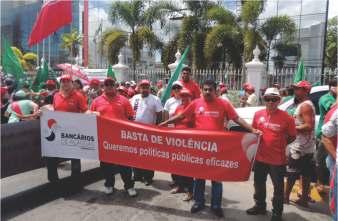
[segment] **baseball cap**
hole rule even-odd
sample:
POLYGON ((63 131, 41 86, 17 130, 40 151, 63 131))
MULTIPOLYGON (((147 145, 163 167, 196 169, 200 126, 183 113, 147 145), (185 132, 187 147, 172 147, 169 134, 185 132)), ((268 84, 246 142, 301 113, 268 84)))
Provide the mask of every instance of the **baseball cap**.
POLYGON ((119 91, 121 91, 128 94, 128 89, 127 88, 123 86, 120 86, 116 89, 119 91))
POLYGON ((100 85, 100 81, 98 79, 94 78, 92 79, 91 80, 89 84, 92 85, 100 85))
POLYGON ((140 81, 139 84, 140 85, 150 85, 150 81, 145 79, 144 79, 140 81))
POLYGON ((192 94, 190 90, 186 88, 184 88, 180 91, 180 95, 187 95, 192 96, 192 94))
POLYGON ((172 87, 177 86, 181 86, 179 87, 183 88, 183 84, 179 81, 175 81, 174 83, 173 81, 172 87))
POLYGON ((64 75, 62 75, 60 79, 60 81, 72 81, 72 77, 70 75, 66 74, 64 75))
POLYGON ((300 81, 295 84, 291 85, 294 87, 299 88, 303 88, 309 91, 311 90, 311 85, 308 81, 304 80, 302 81, 300 81))
POLYGON ((55 81, 50 79, 46 81, 46 85, 55 85, 55 81))
POLYGON ((267 88, 264 94, 264 96, 276 96, 280 97, 280 94, 278 89, 274 87, 270 88, 267 88))
POLYGON ((103 85, 111 85, 115 84, 115 80, 113 78, 109 77, 105 79, 103 83, 105 84, 103 85))

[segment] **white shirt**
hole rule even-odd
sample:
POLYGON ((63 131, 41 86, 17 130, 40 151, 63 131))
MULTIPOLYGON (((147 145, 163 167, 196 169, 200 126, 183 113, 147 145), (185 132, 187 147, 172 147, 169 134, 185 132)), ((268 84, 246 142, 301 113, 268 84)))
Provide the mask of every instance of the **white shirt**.
POLYGON ((169 114, 169 118, 171 118, 174 114, 176 110, 176 109, 181 103, 181 99, 178 99, 174 97, 170 97, 172 98, 169 98, 166 102, 164 106, 164 110, 168 112, 169 114))
POLYGON ((139 122, 149 124, 156 124, 156 119, 157 113, 162 111, 163 109, 161 102, 159 98, 151 94, 150 94, 146 97, 143 98, 141 94, 137 94, 130 99, 131 104, 136 114, 135 119, 136 122, 139 122))
POLYGON ((258 102, 257 97, 255 94, 256 93, 253 93, 249 95, 247 100, 247 104, 250 106, 258 106, 258 102))

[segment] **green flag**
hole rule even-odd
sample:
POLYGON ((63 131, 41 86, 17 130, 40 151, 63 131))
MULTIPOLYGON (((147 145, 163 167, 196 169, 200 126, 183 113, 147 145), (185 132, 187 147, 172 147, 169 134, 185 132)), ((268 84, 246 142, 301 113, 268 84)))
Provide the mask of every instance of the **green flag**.
POLYGON ((318 81, 316 82, 315 82, 311 85, 312 87, 316 86, 320 86, 322 84, 320 83, 322 82, 318 81))
POLYGON ((190 48, 189 45, 185 50, 174 72, 169 80, 168 84, 165 91, 164 92, 161 98, 161 100, 162 104, 166 104, 165 103, 169 98, 171 93, 171 89, 173 82, 177 81, 180 74, 183 68, 184 61, 185 61, 190 48))
POLYGON ((303 61, 302 59, 298 65, 297 71, 294 77, 294 83, 298 83, 300 81, 305 80, 305 76, 304 67, 303 61))
POLYGON ((111 65, 109 64, 107 72, 107 77, 111 77, 112 79, 116 80, 115 72, 113 70, 111 65))
POLYGON ((1 64, 5 73, 7 74, 11 74, 15 77, 16 81, 18 81, 25 76, 21 65, 17 57, 14 53, 10 46, 8 41, 4 38, 3 39, 3 43, 1 60, 1 64))
POLYGON ((37 92, 41 89, 41 85, 48 80, 49 74, 49 70, 47 61, 44 61, 42 69, 40 66, 39 68, 35 79, 32 86, 32 90, 36 92, 37 92))

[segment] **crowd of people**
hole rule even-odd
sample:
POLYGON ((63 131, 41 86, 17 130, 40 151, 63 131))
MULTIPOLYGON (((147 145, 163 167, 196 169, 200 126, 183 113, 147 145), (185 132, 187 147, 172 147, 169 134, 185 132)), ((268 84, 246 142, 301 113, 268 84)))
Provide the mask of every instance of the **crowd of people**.
MULTIPOLYGON (((244 84, 240 97, 240 106, 257 106, 261 98, 266 107, 255 113, 252 124, 249 124, 238 115, 227 94, 227 87, 222 83, 217 84, 212 80, 205 80, 200 86, 193 80, 190 67, 185 67, 182 71, 180 80, 174 82, 171 86, 171 97, 162 105, 160 98, 166 89, 163 81, 159 81, 154 88, 149 80, 144 79, 137 83, 133 81, 118 83, 115 79, 107 78, 102 82, 96 79, 92 79, 89 84, 84 86, 80 80, 73 80, 71 76, 66 74, 62 75, 59 82, 52 80, 47 81, 40 92, 34 93, 27 84, 19 90, 15 90, 15 81, 8 79, 4 79, 1 90, 2 123, 10 123, 35 119, 39 117, 44 110, 49 110, 93 114, 98 116, 112 119, 116 118, 165 127, 171 127, 179 129, 185 129, 189 128, 198 130, 221 131, 227 130, 227 124, 231 119, 247 131, 261 136, 260 143, 253 168, 254 178, 254 206, 246 211, 248 215, 266 214, 266 186, 267 176, 270 175, 274 189, 272 203, 273 210, 271 220, 277 221, 282 219, 283 205, 290 203, 290 194, 295 182, 299 179, 302 191, 295 203, 306 208, 311 200, 309 195, 310 185, 315 175, 318 182, 318 190, 328 183, 323 171, 327 170, 331 179, 331 191, 330 205, 334 219, 337 219, 336 215, 335 197, 337 197, 336 161, 337 139, 337 106, 336 102, 337 86, 337 79, 331 80, 329 84, 329 92, 319 100, 320 118, 318 128, 315 128, 315 108, 309 97, 311 85, 308 81, 301 81, 293 85, 294 99, 293 105, 285 111, 278 109, 284 92, 276 86, 266 89, 260 99, 256 96, 254 87, 248 83, 244 84), (286 178, 286 186, 283 185, 286 178)), ((135 182, 142 182, 146 185, 152 185, 155 171, 102 162, 100 166, 104 176, 104 190, 106 194, 114 193, 115 174, 120 173, 125 189, 129 196, 134 197, 138 195, 134 187, 135 182)), ((205 180, 172 174, 172 188, 171 193, 185 193, 184 201, 195 200, 190 213, 197 213, 205 208, 205 180)), ((222 200, 222 183, 218 181, 212 181, 211 200, 211 210, 217 217, 223 217, 222 200)), ((59 179, 57 169, 59 158, 47 157, 46 162, 48 173, 48 180, 52 183, 58 183, 59 179)), ((78 178, 81 173, 80 159, 71 159, 72 176, 75 191, 82 188, 78 178)))

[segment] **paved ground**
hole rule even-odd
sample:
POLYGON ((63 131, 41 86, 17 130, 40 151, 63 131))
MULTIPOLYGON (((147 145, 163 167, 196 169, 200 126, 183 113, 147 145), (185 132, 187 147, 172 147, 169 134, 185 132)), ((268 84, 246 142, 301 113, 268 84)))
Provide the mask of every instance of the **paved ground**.
MULTIPOLYGON (((149 221, 156 220, 164 221, 171 220, 214 220, 219 219, 209 212, 209 207, 200 213, 192 215, 189 210, 193 202, 182 202, 183 194, 169 194, 170 175, 164 173, 156 172, 154 184, 148 187, 141 183, 137 182, 135 186, 139 194, 136 198, 129 198, 123 190, 123 185, 118 175, 115 187, 119 190, 112 195, 107 196, 102 192, 103 182, 99 174, 99 170, 95 169, 85 173, 89 178, 83 191, 74 195, 66 195, 54 192, 47 183, 46 176, 46 168, 33 171, 15 176, 9 177, 1 180, 1 184, 2 212, 1 216, 2 220, 16 220, 21 221, 35 220, 39 221, 43 220, 50 221, 58 220, 67 221, 80 221, 145 220, 149 221)), ((223 183, 223 205, 225 217, 223 220, 232 221, 262 221, 269 220, 270 213, 266 216, 258 216, 254 217, 245 215, 245 210, 253 205, 252 194, 253 190, 252 181, 238 183, 223 183)), ((316 221, 326 221, 330 220, 328 209, 326 203, 311 204, 309 209, 298 208, 294 205, 289 205, 285 206, 284 221, 303 221, 307 220, 316 221)), ((59 171, 62 177, 69 175, 69 165, 65 164, 59 171)), ((84 162, 84 169, 90 169, 98 166, 98 162, 84 162)), ((210 184, 208 181, 206 190, 208 207, 210 202, 210 184)), ((266 199, 271 199, 272 188, 269 182, 268 189, 268 198, 266 199)), ((271 201, 268 200, 268 209, 271 210, 271 201)))

